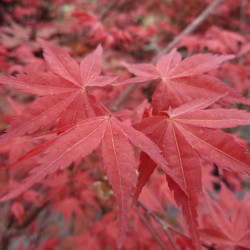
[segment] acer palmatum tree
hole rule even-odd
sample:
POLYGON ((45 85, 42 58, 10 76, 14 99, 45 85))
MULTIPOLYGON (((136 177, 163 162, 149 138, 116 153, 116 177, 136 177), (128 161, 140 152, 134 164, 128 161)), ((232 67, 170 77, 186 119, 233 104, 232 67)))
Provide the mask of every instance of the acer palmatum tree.
MULTIPOLYGON (((231 190, 242 190, 242 184, 250 173, 248 146, 232 134, 227 133, 222 130, 250 124, 250 114, 245 111, 231 108, 233 103, 249 105, 250 101, 242 96, 219 79, 220 73, 230 68, 229 63, 220 71, 214 71, 224 62, 237 59, 241 52, 234 57, 235 51, 229 50, 231 54, 219 55, 208 53, 197 53, 184 59, 176 49, 160 57, 155 64, 141 63, 133 64, 120 60, 127 70, 136 77, 124 77, 109 71, 102 75, 103 49, 101 44, 79 62, 72 58, 68 52, 41 39, 37 39, 42 47, 44 60, 38 59, 40 67, 35 70, 25 69, 23 73, 12 76, 0 76, 0 82, 6 87, 6 91, 13 88, 37 98, 25 107, 9 98, 9 103, 16 114, 14 119, 4 116, 3 123, 12 120, 6 132, 0 137, 1 153, 6 162, 2 163, 1 174, 2 185, 1 196, 2 207, 1 212, 8 222, 2 232, 2 247, 8 247, 9 243, 27 227, 34 236, 26 239, 31 249, 42 249, 64 246, 60 230, 71 231, 67 238, 71 248, 101 249, 105 248, 144 249, 152 248, 161 249, 193 249, 212 248, 244 249, 249 247, 249 222, 248 195, 241 201, 237 200, 231 190), (130 104, 121 108, 118 112, 111 112, 113 103, 120 97, 116 94, 124 90, 123 85, 146 83, 154 82, 155 87, 150 104, 138 91, 139 97, 127 100, 130 104), (60 211, 64 219, 64 226, 47 226, 47 218, 53 218, 60 211), (171 208, 179 209, 182 213, 171 217, 171 208), (215 183, 222 189, 218 195, 215 191, 215 183), (40 239, 48 235, 45 241, 40 239), (117 210, 113 207, 117 204, 117 210)), ((75 17, 80 17, 102 30, 106 36, 110 36, 100 22, 91 15, 75 13, 75 17)), ((122 2, 116 8, 123 8, 122 2)), ((21 240, 19 248, 24 248, 21 240)), ((115 4, 109 4, 112 10, 115 4)), ((134 51, 134 47, 126 47, 134 51)), ((105 44, 106 48, 112 44, 105 44)))
POLYGON ((136 183, 136 161, 131 142, 142 151, 140 160, 138 188, 133 199, 137 199, 140 191, 147 181, 157 165, 163 169, 167 176, 170 189, 174 190, 176 202, 183 210, 194 245, 197 249, 201 248, 197 219, 198 196, 201 191, 201 158, 224 169, 249 174, 249 155, 243 147, 237 143, 233 137, 218 130, 243 125, 250 124, 250 115, 244 111, 221 109, 214 109, 202 110, 219 101, 229 102, 237 100, 246 104, 250 101, 239 96, 228 87, 217 79, 201 74, 232 57, 224 56, 198 55, 186 59, 182 62, 179 54, 174 51, 160 59, 156 68, 147 64, 128 66, 138 77, 124 82, 148 81, 157 78, 163 78, 153 96, 152 112, 133 127, 128 120, 123 121, 111 113, 86 89, 90 86, 105 86, 116 82, 116 78, 100 76, 102 60, 102 50, 99 46, 94 52, 83 59, 80 66, 64 51, 41 40, 44 50, 46 63, 50 71, 45 73, 29 73, 12 77, 1 77, 0 81, 28 93, 40 96, 19 115, 10 125, 10 129, 1 138, 2 144, 14 138, 27 134, 31 135, 40 130, 56 128, 50 132, 34 135, 39 137, 53 134, 52 138, 45 143, 33 149, 8 167, 12 167, 31 157, 38 158, 37 167, 33 167, 28 177, 13 190, 1 198, 2 202, 16 197, 37 183, 41 183, 47 175, 68 167, 81 157, 86 157, 100 146, 105 171, 118 203, 119 225, 118 246, 121 247, 125 238, 127 219, 131 200, 132 190, 136 183), (174 83, 176 95, 169 95, 165 89, 171 88, 174 83), (197 99, 192 92, 192 88, 200 92, 203 99, 197 99), (186 93, 185 84, 190 83, 187 89, 191 92, 186 93))

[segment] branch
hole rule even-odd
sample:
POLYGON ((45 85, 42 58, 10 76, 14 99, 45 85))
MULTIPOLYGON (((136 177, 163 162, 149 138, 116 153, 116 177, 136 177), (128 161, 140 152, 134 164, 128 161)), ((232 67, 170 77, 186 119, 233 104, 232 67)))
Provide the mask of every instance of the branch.
MULTIPOLYGON (((193 32, 209 17, 222 2, 224 0, 216 0, 210 5, 190 24, 177 36, 163 49, 152 59, 150 63, 154 64, 160 57, 164 55, 170 51, 180 42, 183 37, 189 35, 193 32)), ((137 88, 138 84, 133 84, 135 85, 129 85, 122 93, 113 105, 112 104, 111 110, 116 111, 119 109, 122 104, 126 101, 133 91, 137 88)))
MULTIPOLYGON (((166 250, 166 246, 165 248, 164 244, 159 236, 151 224, 149 223, 148 222, 145 217, 135 205, 134 208, 134 209, 140 218, 141 220, 151 233, 153 237, 159 245, 163 250, 166 250)), ((176 248, 174 249, 176 250, 176 248)))
POLYGON ((172 50, 181 40, 184 37, 191 34, 214 12, 217 7, 217 6, 221 4, 223 0, 216 0, 210 5, 189 25, 177 36, 163 49, 153 58, 152 62, 153 64, 161 57, 172 50))

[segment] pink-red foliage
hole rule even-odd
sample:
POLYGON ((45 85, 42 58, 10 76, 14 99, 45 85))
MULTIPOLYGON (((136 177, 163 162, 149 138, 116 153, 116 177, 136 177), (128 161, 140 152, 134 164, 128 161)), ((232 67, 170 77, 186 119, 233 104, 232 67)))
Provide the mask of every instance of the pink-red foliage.
POLYGON ((250 66, 249 28, 246 19, 250 17, 250 3, 244 0, 239 1, 231 0, 220 5, 216 15, 211 15, 193 34, 183 37, 176 47, 152 64, 153 58, 205 8, 212 1, 164 1, 152 0, 143 2, 136 0, 67 1, 63 0, 45 1, 17 1, 5 0, 0 5, 3 17, 0 21, 0 69, 1 129, 3 133, 0 137, 0 191, 2 227, 0 233, 0 240, 2 249, 169 249, 249 249, 250 230, 249 197, 246 193, 249 186, 250 164, 249 146, 247 140, 238 138, 239 133, 246 137, 245 128, 235 128, 250 124, 250 115, 248 111, 249 74, 250 66), (117 111, 113 112, 115 103, 123 95, 125 88, 136 83, 138 88, 116 107, 117 111))

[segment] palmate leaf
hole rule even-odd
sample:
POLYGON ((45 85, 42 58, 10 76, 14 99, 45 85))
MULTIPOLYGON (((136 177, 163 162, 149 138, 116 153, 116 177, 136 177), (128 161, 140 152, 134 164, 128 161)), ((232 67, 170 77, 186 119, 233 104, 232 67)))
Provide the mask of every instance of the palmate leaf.
POLYGON ((126 226, 126 221, 129 208, 131 204, 131 193, 136 183, 136 174, 135 170, 136 162, 134 155, 134 151, 131 146, 133 144, 149 156, 156 164, 160 166, 173 181, 179 185, 183 193, 187 193, 185 186, 179 180, 173 170, 168 167, 167 163, 163 157, 159 148, 148 138, 142 133, 130 126, 109 115, 91 118, 76 124, 60 135, 54 140, 52 144, 47 145, 46 151, 43 150, 40 165, 31 171, 29 177, 16 189, 2 197, 1 201, 6 201, 19 195, 33 185, 43 180, 47 175, 55 172, 60 169, 64 169, 81 157, 85 157, 98 147, 101 142, 102 146, 102 154, 104 166, 109 180, 117 200, 119 211, 119 229, 118 246, 121 246, 125 238, 126 226))
POLYGON ((56 204, 54 207, 55 211, 53 212, 56 213, 62 211, 64 218, 65 229, 67 229, 68 223, 73 212, 83 219, 85 219, 85 216, 83 212, 80 208, 80 204, 78 200, 76 198, 72 197, 65 199, 57 203, 56 204))
POLYGON ((160 82, 152 98, 152 104, 155 114, 160 111, 168 109, 170 106, 174 108, 193 100, 198 98, 209 98, 218 96, 229 93, 221 99, 230 103, 237 102, 245 104, 250 104, 249 100, 244 98, 239 95, 232 89, 227 86, 217 78, 203 74, 206 72, 219 66, 224 61, 232 59, 234 56, 229 55, 225 56, 220 56, 208 54, 198 54, 187 58, 181 61, 181 55, 175 51, 177 50, 172 50, 170 53, 162 57, 157 61, 156 66, 149 64, 133 64, 123 63, 124 66, 132 73, 137 76, 119 83, 117 84, 131 84, 159 79, 160 82))
MULTIPOLYGON (((247 219, 249 215, 249 209, 247 209, 249 202, 249 195, 245 194, 244 200, 238 201, 228 189, 226 192, 220 192, 221 202, 215 202, 205 191, 206 202, 208 206, 209 212, 213 220, 216 227, 210 228, 206 228, 201 229, 201 234, 205 240, 209 240, 215 244, 217 248, 232 249, 239 249, 237 248, 248 249, 250 242, 250 237, 249 222, 247 219), (223 194, 233 198, 234 204, 231 204, 232 208, 228 211, 224 206, 223 199, 223 194)), ((229 202, 232 203, 232 200, 229 202)))
POLYGON ((101 87, 112 83, 116 78, 105 76, 100 76, 102 64, 102 49, 99 45, 96 50, 83 59, 80 65, 66 52, 59 48, 51 45, 41 39, 39 39, 44 51, 45 61, 51 72, 45 73, 30 72, 26 74, 17 75, 17 77, 8 77, 4 76, 0 77, 0 82, 18 89, 26 93, 42 96, 29 106, 24 111, 14 122, 10 124, 10 128, 5 135, 0 137, 0 144, 6 143, 9 140, 17 136, 35 132, 41 128, 50 128, 53 126, 61 127, 74 124, 84 119, 98 115, 103 115, 100 105, 96 100, 94 96, 90 94, 86 87, 91 86, 97 86, 101 87))
MULTIPOLYGON (((199 156, 211 163, 215 163, 219 167, 232 171, 239 172, 250 175, 250 156, 241 145, 237 143, 231 135, 224 133, 216 128, 229 128, 237 126, 250 124, 250 114, 243 111, 235 110, 212 109, 202 110, 215 102, 219 98, 201 99, 193 101, 170 111, 163 112, 167 116, 158 116, 146 118, 134 127, 143 132, 156 143, 163 152, 163 156, 167 161, 169 166, 174 172, 187 190, 189 196, 185 195, 182 190, 171 181, 173 180, 168 180, 169 187, 173 190, 177 204, 181 207, 189 226, 189 231, 196 249, 201 249, 199 237, 196 208, 198 204, 198 195, 201 191, 201 166, 199 156)), ((145 165, 145 156, 141 156, 142 161, 139 167, 139 176, 136 190, 134 200, 137 199, 141 190, 153 172, 156 166, 153 162, 149 161, 145 165)))

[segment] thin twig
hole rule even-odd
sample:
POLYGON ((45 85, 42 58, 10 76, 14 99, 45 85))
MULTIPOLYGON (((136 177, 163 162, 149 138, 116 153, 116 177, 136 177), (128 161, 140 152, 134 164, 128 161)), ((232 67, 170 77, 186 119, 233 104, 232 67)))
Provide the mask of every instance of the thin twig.
POLYGON ((113 8, 115 8, 115 6, 120 2, 116 0, 112 0, 108 6, 104 9, 100 15, 99 19, 102 20, 106 18, 106 17, 113 8))
POLYGON ((152 63, 154 63, 162 56, 169 52, 180 42, 183 37, 191 34, 192 33, 206 20, 222 2, 224 0, 215 0, 212 4, 207 7, 198 17, 196 17, 194 21, 189 25, 177 36, 163 49, 153 58, 152 63))
POLYGON ((42 205, 43 206, 37 207, 28 214, 23 221, 22 224, 14 226, 12 227, 16 227, 15 228, 20 230, 21 229, 25 228, 29 225, 31 224, 31 223, 38 215, 49 203, 50 202, 47 202, 42 205))
POLYGON ((164 244, 159 236, 153 227, 146 219, 144 216, 136 206, 134 206, 134 209, 136 213, 137 213, 141 220, 148 229, 152 235, 153 237, 159 245, 163 250, 166 250, 166 246, 165 248, 164 244))
MULTIPOLYGON (((222 2, 224 0, 215 0, 212 4, 207 7, 198 17, 196 17, 194 21, 190 24, 177 36, 163 49, 159 51, 156 56, 152 59, 150 63, 154 63, 162 56, 170 51, 180 42, 183 37, 189 35, 193 32, 209 17, 222 2)), ((112 104, 111 110, 115 111, 119 110, 120 106, 126 101, 133 91, 137 88, 138 84, 133 84, 135 85, 129 85, 122 93, 113 105, 112 104)))
MULTIPOLYGON (((159 224, 166 233, 170 240, 172 245, 172 243, 173 241, 168 231, 169 230, 170 230, 175 233, 191 241, 192 241, 192 238, 177 230, 169 225, 165 224, 167 223, 161 219, 153 212, 141 202, 138 199, 137 204, 140 206, 159 224)), ((204 243, 202 243, 200 244, 210 250, 214 249, 213 248, 204 243)))
POLYGON ((121 93, 119 97, 116 101, 111 107, 110 110, 113 111, 118 111, 120 107, 128 98, 133 92, 136 88, 137 88, 138 84, 133 84, 131 85, 130 85, 121 93))
POLYGON ((160 224, 160 225, 166 233, 169 240, 174 249, 178 249, 177 248, 168 230, 169 226, 167 226, 165 222, 164 222, 157 216, 148 208, 141 202, 138 199, 137 204, 140 206, 144 209, 147 213, 148 214, 159 224, 160 224))

